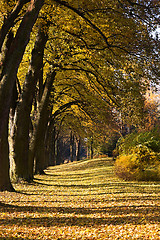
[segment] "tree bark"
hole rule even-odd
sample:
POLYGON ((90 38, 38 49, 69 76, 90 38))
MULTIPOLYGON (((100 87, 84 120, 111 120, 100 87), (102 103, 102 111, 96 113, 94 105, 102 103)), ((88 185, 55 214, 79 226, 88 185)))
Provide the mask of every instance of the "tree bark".
POLYGON ((4 42, 5 38, 9 31, 12 26, 13 28, 15 21, 15 19, 18 17, 19 13, 25 4, 31 0, 19 0, 16 5, 13 9, 10 15, 5 19, 4 18, 4 22, 0 31, 0 52, 2 47, 2 46, 4 42))
POLYGON ((14 154, 14 158, 16 169, 16 173, 17 179, 23 179, 29 181, 30 181, 29 176, 28 156, 29 150, 29 135, 31 123, 30 115, 32 107, 33 100, 35 92, 36 84, 39 79, 39 78, 43 77, 43 62, 44 48, 48 38, 48 36, 44 33, 43 28, 40 28, 40 30, 37 37, 34 48, 32 52, 32 57, 30 65, 27 76, 26 77, 25 83, 21 99, 18 105, 15 117, 16 118, 13 136, 14 154))
POLYGON ((77 140, 76 138, 76 160, 79 161, 80 160, 80 156, 81 144, 81 139, 80 136, 77 140))
POLYGON ((55 166, 56 164, 56 148, 55 150, 56 146, 56 130, 55 125, 52 130, 51 138, 50 147, 50 159, 49 163, 51 166, 55 166))
MULTIPOLYGON (((10 110, 9 117, 9 151, 10 167, 10 177, 12 181, 15 181, 15 164, 13 160, 13 153, 14 153, 12 141, 12 135, 11 137, 14 127, 14 123, 15 111, 16 109, 19 96, 17 88, 17 85, 16 82, 13 90, 13 95, 12 97, 10 110)), ((18 82, 18 79, 17 80, 18 82)))
POLYGON ((0 80, 0 138, 3 131, 3 129, 5 125, 8 120, 8 114, 9 112, 12 95, 13 89, 16 79, 18 68, 23 56, 26 47, 29 41, 32 28, 38 16, 38 14, 40 10, 43 5, 43 0, 31 0, 31 3, 18 29, 15 37, 12 42, 11 46, 8 53, 9 57, 6 62, 2 63, 3 65, 3 69, 1 73, 0 80))
MULTIPOLYGON (((29 159, 30 169, 30 173, 33 172, 33 168, 35 156, 36 158, 36 173, 44 174, 43 173, 43 171, 45 166, 44 151, 45 153, 44 147, 45 149, 45 135, 48 122, 48 118, 49 114, 48 109, 50 100, 50 96, 54 79, 55 79, 56 73, 57 72, 53 69, 51 69, 47 76, 46 82, 43 94, 39 107, 35 126, 36 126, 34 131, 33 136, 31 141, 29 159), (41 155, 38 153, 41 152, 41 155)), ((31 176, 33 179, 33 174, 31 176)))
POLYGON ((91 139, 90 148, 90 158, 93 159, 93 152, 94 154, 93 149, 93 138, 91 139))
POLYGON ((70 135, 70 159, 72 163, 74 160, 74 149, 75 151, 74 144, 75 143, 74 140, 75 138, 73 133, 71 130, 70 135))
POLYGON ((58 137, 57 142, 56 148, 57 147, 56 151, 57 149, 56 153, 57 151, 56 158, 56 165, 60 165, 60 164, 64 163, 63 154, 63 146, 64 148, 63 142, 63 138, 62 137, 58 137))
MULTIPOLYGON (((6 162, 9 158, 9 153, 7 150, 6 153, 8 157, 4 156, 3 147, 4 149, 4 142, 6 145, 6 149, 8 149, 8 140, 6 136, 5 141, 4 140, 4 136, 6 133, 4 134, 4 128, 5 130, 7 125, 8 127, 8 122, 10 107, 13 91, 14 86, 16 79, 18 68, 23 56, 26 47, 29 41, 32 28, 38 16, 38 14, 40 10, 43 5, 43 0, 31 0, 29 7, 26 12, 18 29, 16 35, 11 44, 9 51, 9 58, 7 58, 5 62, 1 62, 0 85, 0 145, 1 143, 0 152, 0 160, 1 166, 5 166, 6 162)), ((1 187, 4 183, 3 180, 3 176, 1 175, 0 183, 1 187)), ((7 181, 6 184, 7 185, 2 188, 7 188, 10 190, 12 189, 9 187, 7 181)), ((1 174, 5 174, 2 170, 1 174)))
POLYGON ((9 153, 8 136, 8 121, 4 127, 1 137, 0 144, 0 191, 14 191, 14 189, 11 183, 9 174, 10 170, 9 163, 9 153))

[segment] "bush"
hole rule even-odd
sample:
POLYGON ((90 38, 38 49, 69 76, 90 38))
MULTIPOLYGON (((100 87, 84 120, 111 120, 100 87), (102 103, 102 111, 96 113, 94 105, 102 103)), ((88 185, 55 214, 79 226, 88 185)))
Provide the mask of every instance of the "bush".
POLYGON ((159 180, 160 178, 160 163, 157 167, 157 172, 159 180))
POLYGON ((152 168, 154 169, 145 169, 145 170, 142 174, 140 180, 143 181, 160 181, 160 177, 158 173, 158 169, 156 168, 152 168))
POLYGON ((140 166, 140 163, 137 158, 136 154, 131 154, 129 155, 122 155, 119 157, 117 159, 115 163, 115 172, 117 176, 125 180, 139 180, 142 173, 142 170, 140 166))
POLYGON ((125 138, 123 137, 118 141, 116 150, 115 152, 120 154, 115 163, 115 171, 117 175, 121 178, 128 180, 160 180, 160 152, 159 154, 160 148, 160 127, 156 127, 150 131, 146 132, 134 132, 126 136, 125 138))
POLYGON ((132 150, 132 154, 124 155, 119 156, 116 161, 115 164, 115 172, 117 176, 125 180, 129 180, 154 181, 160 180, 160 169, 159 158, 158 154, 155 153, 147 148, 146 146, 141 145, 134 148, 132 150))
POLYGON ((149 165, 155 165, 157 162, 157 154, 148 148, 147 146, 143 145, 139 145, 137 146, 131 150, 134 154, 136 154, 137 157, 141 165, 142 170, 143 169, 149 165))

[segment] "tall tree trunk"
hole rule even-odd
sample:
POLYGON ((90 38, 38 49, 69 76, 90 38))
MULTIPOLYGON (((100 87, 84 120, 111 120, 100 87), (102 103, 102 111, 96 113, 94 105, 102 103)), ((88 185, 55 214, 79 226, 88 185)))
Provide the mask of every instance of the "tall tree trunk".
MULTIPOLYGON (((46 82, 43 94, 39 107, 37 114, 37 117, 35 127, 36 125, 31 141, 29 159, 30 169, 30 173, 33 172, 33 168, 35 156, 36 156, 36 172, 42 174, 44 169, 44 165, 45 161, 44 162, 43 154, 41 155, 39 155, 38 151, 43 151, 39 149, 42 147, 42 143, 43 141, 43 146, 45 146, 44 142, 45 140, 45 135, 46 129, 48 122, 48 116, 49 114, 48 109, 50 100, 50 96, 54 79, 55 79, 56 73, 57 72, 53 69, 51 69, 47 76, 46 82)), ((33 174, 31 176, 33 179, 33 174)))
MULTIPOLYGON (((15 164, 13 159, 13 155, 14 151, 12 141, 13 143, 12 139, 12 135, 14 127, 14 120, 15 112, 18 100, 19 95, 18 93, 17 86, 17 85, 16 82, 13 90, 13 94, 12 98, 10 111, 9 118, 9 151, 10 167, 10 176, 12 181, 16 179, 15 176, 15 164)), ((18 83, 18 78, 17 81, 18 83)))
MULTIPOLYGON (((9 153, 8 132, 8 129, 9 113, 8 111, 7 120, 3 126, 2 133, 0 137, 0 191, 8 190, 9 191, 14 191, 14 189, 12 186, 10 179, 10 172, 9 153)), ((7 57, 9 56, 9 52, 13 38, 13 34, 14 33, 10 32, 7 37, 2 49, 1 54, 1 61, 2 63, 6 61, 7 57)), ((11 104, 11 110, 10 115, 12 115, 11 118, 10 127, 12 124, 14 108, 14 105, 15 104, 11 104)), ((1 64, 0 69, 0 75, 1 75, 3 67, 1 64)), ((14 102, 14 93, 12 97, 12 103, 14 102)), ((15 91, 15 86, 13 88, 15 91)))
POLYGON ((36 143, 35 160, 36 165, 35 168, 35 173, 38 174, 44 174, 44 170, 46 167, 46 158, 45 160, 46 154, 46 134, 49 116, 48 106, 46 104, 46 110, 45 108, 43 112, 41 112, 41 118, 39 120, 36 132, 36 137, 37 141, 36 143))
POLYGON ((75 138, 73 133, 71 130, 70 135, 70 159, 72 163, 74 160, 74 149, 75 151, 74 144, 75 143, 74 140, 75 138))
POLYGON ((51 157, 53 145, 53 133, 54 129, 53 124, 50 120, 51 120, 51 118, 53 107, 51 107, 50 110, 50 114, 48 120, 49 118, 48 124, 46 128, 47 130, 46 129, 45 140, 45 168, 46 168, 50 165, 54 166, 53 165, 52 159, 51 157))
POLYGON ((79 161, 80 160, 80 156, 81 144, 81 139, 80 136, 77 140, 76 138, 76 160, 79 161))
POLYGON ((38 136, 39 135, 40 135, 39 142, 38 140, 36 146, 35 161, 35 173, 38 174, 44 174, 45 164, 45 142, 44 140, 45 136, 45 132, 44 127, 46 126, 43 126, 43 129, 39 130, 38 136))
POLYGON ((54 161, 56 161, 55 156, 55 146, 56 138, 55 140, 56 136, 56 129, 54 125, 54 123, 55 122, 51 121, 50 120, 49 125, 47 128, 46 146, 47 149, 46 149, 48 156, 48 166, 55 166, 56 162, 54 161))
POLYGON ((14 189, 10 181, 9 170, 9 153, 8 136, 8 123, 5 124, 1 137, 0 144, 0 191, 14 191, 14 189))
POLYGON ((40 28, 35 44, 34 48, 32 52, 32 57, 29 69, 26 78, 22 95, 19 103, 17 109, 15 117, 16 118, 13 136, 14 154, 14 158, 16 169, 16 175, 18 179, 23 179, 29 181, 30 181, 29 176, 28 156, 29 150, 29 134, 31 123, 30 115, 32 107, 33 100, 35 93, 36 84, 39 78, 43 78, 43 62, 44 48, 48 38, 48 36, 44 33, 43 28, 40 28))
POLYGON ((87 143, 87 159, 89 159, 89 147, 87 143))
POLYGON ((49 162, 51 166, 55 166, 56 164, 56 130, 55 126, 54 126, 52 131, 50 145, 50 161, 49 162))
POLYGON ((91 138, 90 149, 90 158, 93 159, 93 152, 94 154, 93 149, 93 138, 91 138))
MULTIPOLYGON (((43 0, 31 0, 31 2, 27 11, 23 18, 21 23, 17 31, 16 35, 11 44, 9 51, 9 58, 6 58, 5 62, 2 62, 1 68, 0 79, 0 141, 1 145, 0 150, 0 161, 1 165, 0 168, 5 165, 6 159, 3 152, 3 144, 5 143, 7 149, 8 143, 8 139, 5 141, 3 140, 4 136, 4 130, 8 124, 9 113, 13 90, 16 79, 18 68, 23 56, 26 47, 29 41, 32 28, 38 16, 38 14, 40 10, 43 5, 43 0)), ((5 184, 7 185, 2 188, 9 188, 9 190, 11 190, 7 183, 5 184)), ((9 159, 9 153, 7 150, 6 152, 8 155, 7 159, 9 159)), ((2 181, 3 178, 2 175, 0 181, 4 182, 2 181)), ((0 186, 4 184, 0 182, 0 186)))
POLYGON ((0 33, 0 52, 2 47, 2 46, 4 42, 5 38, 9 31, 11 27, 13 27, 15 23, 15 19, 18 17, 19 13, 25 4, 31 0, 19 0, 16 5, 13 9, 12 11, 7 18, 4 19, 4 22, 1 28, 0 33))
POLYGON ((56 165, 60 165, 60 164, 64 163, 63 154, 63 149, 64 151, 63 146, 64 148, 63 142, 63 138, 62 137, 58 137, 57 142, 57 146, 56 144, 57 149, 55 150, 57 150, 56 159, 56 165))
POLYGON ((12 95, 13 89, 16 79, 18 68, 23 56, 26 47, 29 41, 32 28, 38 16, 38 14, 40 10, 43 5, 43 0, 31 0, 31 3, 18 29, 15 37, 12 42, 11 46, 8 53, 9 57, 2 64, 3 69, 2 69, 0 77, 0 138, 3 131, 3 129, 8 119, 9 112, 12 95))

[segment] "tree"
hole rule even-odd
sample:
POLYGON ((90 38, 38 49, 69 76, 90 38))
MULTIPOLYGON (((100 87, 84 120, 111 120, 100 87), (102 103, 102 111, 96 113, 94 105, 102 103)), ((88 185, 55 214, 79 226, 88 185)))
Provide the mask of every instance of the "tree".
POLYGON ((15 4, 13 1, 8 1, 2 0, 1 2, 1 6, 4 11, 2 14, 4 18, 3 24, 2 24, 0 32, 0 48, 2 51, 2 46, 9 31, 15 24, 15 20, 19 17, 19 14, 22 9, 25 5, 25 4, 29 2, 31 0, 18 0, 16 4, 14 7, 14 3, 15 4))
POLYGON ((30 152, 29 157, 30 173, 32 174, 30 177, 31 181, 33 178, 33 173, 34 159, 36 156, 36 172, 41 174, 45 173, 43 171, 45 167, 45 144, 44 146, 45 140, 45 135, 47 127, 49 116, 49 109, 50 99, 52 88, 53 83, 55 79, 56 73, 54 66, 53 65, 50 69, 46 78, 46 81, 42 97, 39 106, 36 118, 35 128, 32 137, 30 144, 30 152))
MULTIPOLYGON (((38 16, 40 10, 43 5, 43 0, 36 0, 31 2, 22 20, 14 38, 11 36, 11 42, 8 46, 8 40, 6 46, 5 43, 3 48, 7 50, 2 50, 1 55, 1 59, 3 59, 1 64, 0 81, 0 151, 0 165, 2 166, 6 165, 9 166, 9 156, 6 152, 6 145, 8 143, 8 134, 6 134, 7 130, 9 113, 12 95, 13 90, 16 79, 18 68, 29 40, 31 31, 34 24, 38 16), (5 142, 6 144, 2 144, 2 141, 5 142)), ((9 172, 9 167, 5 168, 0 170, 1 171, 0 178, 0 190, 14 190, 9 183, 5 187, 3 178, 9 176, 9 173, 4 174, 3 171, 9 172)), ((6 182, 10 182, 9 178, 6 182)))
POLYGON ((12 134, 14 149, 14 159, 16 168, 15 171, 16 178, 19 179, 30 180, 30 175, 33 175, 29 171, 28 155, 29 151, 29 135, 32 124, 31 121, 31 116, 30 116, 32 108, 33 100, 35 98, 36 86, 38 82, 43 82, 43 58, 45 45, 48 38, 47 34, 42 25, 40 25, 36 40, 35 45, 32 51, 32 57, 31 61, 25 81, 21 97, 16 110, 15 119, 14 131, 12 134))
POLYGON ((158 94, 152 92, 152 90, 149 90, 146 95, 146 98, 144 108, 144 119, 143 121, 144 127, 147 131, 151 130, 157 126, 160 120, 160 117, 159 102, 158 94))
MULTIPOLYGON (((21 61, 30 38, 30 34, 40 11, 43 5, 42 14, 38 20, 40 24, 42 19, 46 18, 48 22, 54 22, 48 33, 49 40, 46 46, 44 57, 47 64, 45 64, 43 77, 47 75, 47 80, 44 86, 41 77, 41 85, 39 93, 39 104, 31 143, 30 166, 31 180, 33 177, 33 164, 35 156, 37 160, 37 171, 43 172, 45 166, 44 161, 44 145, 46 134, 52 111, 56 113, 57 107, 61 110, 61 106, 73 101, 81 100, 84 103, 76 107, 71 107, 72 112, 71 115, 77 116, 80 112, 84 114, 86 123, 89 118, 93 126, 88 130, 91 137, 95 126, 103 125, 105 121, 109 124, 115 116, 121 115, 123 121, 138 122, 141 117, 144 100, 143 96, 149 83, 145 79, 149 76, 154 80, 154 75, 158 73, 157 63, 158 41, 151 36, 151 32, 159 22, 156 15, 159 9, 159 4, 145 1, 122 1, 124 0, 110 1, 76 1, 70 0, 66 1, 56 0, 49 0, 44 3, 42 0, 18 1, 16 7, 13 1, 7 1, 3 1, 9 9, 6 12, 6 19, 2 25, 0 33, 2 47, 1 51, 0 88, 0 138, 4 136, 7 141, 6 132, 2 130, 7 127, 9 112, 11 105, 11 101, 19 67, 21 61), (54 102, 54 106, 48 109, 49 106, 53 80, 55 79, 55 73, 57 83, 56 90, 58 93, 63 92, 62 100, 54 102), (107 113, 104 118, 100 112, 103 112, 103 106, 107 113), (136 110, 136 114, 138 118, 132 113, 133 105, 136 110), (22 19, 20 23, 16 22, 19 18, 21 13, 22 19), (62 84, 59 78, 64 79, 62 84), (53 69, 48 71, 51 65, 53 69), (42 149, 43 153, 38 155, 42 149), (41 146, 39 151, 38 145, 41 146), (65 98, 67 95, 67 103, 65 98), (100 117, 96 116, 100 113, 100 117)), ((31 93, 27 93, 26 96, 33 98, 31 93)), ((7 144, 3 150, 6 154, 7 144)), ((28 111, 28 120, 30 117, 30 111, 28 111)), ((72 128, 75 128, 75 124, 71 124, 72 128)), ((79 135, 79 131, 73 131, 79 135)), ((8 162, 8 158, 2 160, 8 162)), ((34 93, 34 87, 31 88, 34 93)))

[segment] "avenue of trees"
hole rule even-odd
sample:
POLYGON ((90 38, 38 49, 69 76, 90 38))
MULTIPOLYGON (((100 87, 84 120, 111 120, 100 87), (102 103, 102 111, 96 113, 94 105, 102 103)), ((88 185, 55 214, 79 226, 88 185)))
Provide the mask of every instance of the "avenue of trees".
POLYGON ((46 167, 50 164, 61 164, 69 153, 65 153, 65 149, 70 149, 70 160, 80 159, 80 152, 84 144, 88 145, 91 157, 93 157, 93 150, 95 142, 103 142, 112 135, 113 142, 117 140, 118 135, 123 135, 123 125, 130 131, 132 127, 145 128, 145 120, 150 118, 146 113, 146 106, 145 94, 150 87, 156 87, 160 79, 159 64, 159 38, 156 30, 159 25, 160 5, 159 1, 137 0, 116 0, 102 1, 98 0, 79 1, 68 0, 64 1, 58 0, 1 0, 0 5, 0 140, 0 191, 14 191, 11 180, 18 181, 23 180, 32 181, 35 173, 43 174, 46 167))

